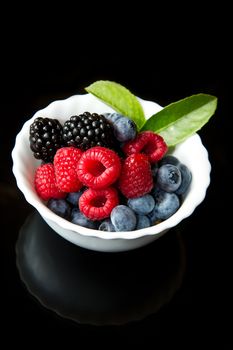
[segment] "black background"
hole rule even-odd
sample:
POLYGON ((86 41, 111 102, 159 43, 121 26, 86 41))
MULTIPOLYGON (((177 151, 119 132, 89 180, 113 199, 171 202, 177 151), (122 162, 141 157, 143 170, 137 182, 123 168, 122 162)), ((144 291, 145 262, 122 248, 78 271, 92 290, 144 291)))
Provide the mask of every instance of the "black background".
POLYGON ((64 44, 66 38, 59 36, 53 42, 53 50, 46 51, 42 38, 35 37, 32 45, 28 46, 28 42, 14 40, 15 50, 8 51, 2 70, 4 96, 1 102, 2 110, 0 136, 1 148, 0 197, 4 260, 3 282, 2 316, 5 330, 14 334, 19 331, 18 341, 25 341, 24 334, 35 334, 39 336, 56 331, 58 337, 64 334, 75 334, 79 342, 83 341, 93 345, 104 343, 108 339, 120 344, 131 345, 138 344, 142 346, 151 341, 155 344, 161 341, 165 343, 170 340, 173 344, 190 348, 193 343, 205 340, 210 345, 219 340, 224 349, 232 344, 231 333, 231 298, 230 283, 232 272, 230 208, 227 204, 232 181, 229 169, 231 128, 231 119, 229 93, 229 76, 231 72, 227 48, 217 34, 209 41, 209 33, 205 32, 200 45, 200 33, 193 37, 192 45, 184 36, 173 38, 168 36, 160 47, 146 44, 139 50, 134 45, 126 50, 116 45, 105 50, 103 43, 98 48, 98 41, 90 50, 83 49, 79 51, 64 44), (106 79, 116 81, 126 86, 136 95, 146 99, 155 101, 164 106, 174 101, 199 92, 212 94, 218 97, 218 107, 215 115, 199 133, 208 152, 212 166, 211 183, 204 201, 186 221, 186 228, 183 237, 187 251, 187 265, 185 277, 181 288, 169 304, 164 306, 158 313, 150 315, 143 320, 120 326, 99 327, 78 324, 60 317, 42 307, 27 291, 20 279, 15 262, 15 245, 19 231, 28 214, 33 211, 17 188, 12 172, 11 151, 14 145, 16 135, 20 130, 24 122, 36 112, 54 100, 65 98, 78 93, 84 93, 84 87, 99 79, 106 79), (67 51, 64 60, 58 52, 67 51))

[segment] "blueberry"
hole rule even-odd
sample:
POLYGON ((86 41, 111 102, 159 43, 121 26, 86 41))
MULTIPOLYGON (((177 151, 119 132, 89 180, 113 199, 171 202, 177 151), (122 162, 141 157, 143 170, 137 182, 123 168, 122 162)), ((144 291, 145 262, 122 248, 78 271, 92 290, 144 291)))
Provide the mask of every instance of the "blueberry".
POLYGON ((135 229, 136 225, 136 215, 133 211, 132 209, 127 206, 123 205, 119 205, 115 207, 114 207, 112 211, 110 216, 112 224, 114 225, 115 231, 130 231, 135 229))
POLYGON ((181 173, 181 177, 182 179, 181 184, 175 192, 176 194, 181 195, 185 195, 190 185, 192 178, 192 174, 186 165, 182 164, 180 164, 179 167, 179 169, 181 173))
POLYGON ((153 194, 155 201, 155 206, 153 212, 152 214, 151 212, 151 217, 152 215, 157 219, 165 220, 167 219, 177 211, 180 205, 179 197, 174 193, 169 193, 157 188, 153 190, 153 194))
POLYGON ((106 219, 100 224, 99 229, 99 230, 103 231, 114 232, 115 230, 115 229, 110 219, 106 219))
POLYGON ((66 219, 69 219, 70 217, 71 212, 71 208, 68 202, 64 199, 50 199, 47 204, 47 207, 56 214, 66 219))
POLYGON ((136 230, 137 230, 145 228, 152 226, 151 225, 150 219, 148 217, 144 215, 137 215, 136 218, 137 216, 137 221, 136 230))
POLYGON ((96 229, 97 228, 97 224, 96 222, 89 219, 76 208, 74 208, 71 213, 71 222, 78 225, 88 228, 92 229, 96 229))
POLYGON ((157 214, 157 210, 156 212, 155 208, 146 216, 149 218, 151 225, 154 225, 158 219, 157 214))
POLYGON ((157 162, 153 164, 152 163, 151 168, 152 175, 154 178, 158 175, 157 174, 159 167, 158 162, 157 162))
POLYGON ((177 166, 175 166, 170 164, 166 164, 162 166, 158 169, 157 176, 157 183, 158 187, 167 192, 174 192, 178 189, 181 184, 181 173, 177 166))
POLYGON ((137 131, 136 125, 133 120, 129 119, 130 118, 122 117, 124 118, 120 118, 115 122, 114 127, 114 132, 116 139, 120 142, 125 142, 131 140, 132 140, 136 137, 137 131))
POLYGON ((114 130, 114 134, 116 138, 119 142, 125 142, 131 140, 135 138, 137 133, 137 129, 136 125, 133 120, 130 119, 120 114, 116 113, 113 113, 104 118, 108 119, 111 122, 114 130))
POLYGON ((145 215, 149 214, 153 209, 155 204, 154 197, 149 194, 147 194, 137 198, 128 199, 127 205, 128 203, 128 205, 136 214, 145 215))
POLYGON ((72 192, 68 193, 67 197, 66 198, 67 201, 71 204, 76 207, 78 207, 78 203, 79 199, 83 193, 83 190, 76 192, 72 192))
POLYGON ((162 159, 159 163, 160 168, 162 165, 169 164, 177 166, 181 163, 180 162, 175 156, 170 155, 166 155, 166 156, 162 158, 162 159))
POLYGON ((115 112, 113 113, 107 113, 101 114, 112 124, 114 124, 116 121, 117 120, 122 117, 122 115, 115 112))

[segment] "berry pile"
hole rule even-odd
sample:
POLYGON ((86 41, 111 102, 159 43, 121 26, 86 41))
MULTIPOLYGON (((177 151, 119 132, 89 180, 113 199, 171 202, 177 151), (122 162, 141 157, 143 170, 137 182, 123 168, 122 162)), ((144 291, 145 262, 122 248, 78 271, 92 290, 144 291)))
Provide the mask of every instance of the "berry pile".
POLYGON ((56 214, 71 222, 88 228, 106 231, 128 231, 142 229, 166 220, 178 210, 184 196, 188 191, 192 177, 190 170, 176 158, 170 155, 165 156, 167 150, 167 146, 162 137, 151 131, 137 132, 135 123, 126 117, 117 113, 100 115, 93 113, 86 112, 78 116, 73 116, 62 125, 57 120, 52 122, 47 118, 37 118, 31 126, 30 131, 30 146, 36 158, 42 160, 42 164, 36 169, 34 182, 37 193, 41 199, 47 201, 47 206, 56 214))

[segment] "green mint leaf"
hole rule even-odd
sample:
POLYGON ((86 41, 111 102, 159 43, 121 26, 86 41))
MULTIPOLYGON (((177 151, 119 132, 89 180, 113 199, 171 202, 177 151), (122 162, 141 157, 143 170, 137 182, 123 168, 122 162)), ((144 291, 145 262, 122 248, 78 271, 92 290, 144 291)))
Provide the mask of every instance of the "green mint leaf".
POLYGON ((105 81, 99 80, 101 81, 97 81, 85 88, 86 91, 92 94, 97 97, 110 106, 115 110, 120 113, 130 118, 136 123, 138 130, 143 126, 146 121, 142 107, 135 95, 134 95, 127 89, 123 86, 117 83, 109 81, 105 81))
POLYGON ((170 104, 160 111, 149 118, 141 129, 144 130, 151 130, 161 135, 164 139, 168 146, 173 146, 183 141, 200 129, 204 125, 206 124, 215 111, 217 106, 217 97, 205 94, 197 94, 170 104))

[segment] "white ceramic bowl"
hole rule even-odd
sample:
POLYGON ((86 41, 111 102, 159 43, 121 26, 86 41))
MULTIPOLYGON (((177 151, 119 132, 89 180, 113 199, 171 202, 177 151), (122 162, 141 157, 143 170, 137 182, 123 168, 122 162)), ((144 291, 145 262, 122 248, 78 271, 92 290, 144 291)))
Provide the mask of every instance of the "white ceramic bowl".
MULTIPOLYGON (((124 232, 106 232, 85 228, 74 224, 58 216, 48 209, 41 199, 37 196, 33 184, 34 174, 36 167, 41 163, 34 158, 29 146, 29 127, 35 118, 40 116, 43 117, 55 118, 62 122, 68 119, 73 115, 82 113, 86 111, 100 113, 109 112, 113 111, 112 109, 90 94, 76 95, 64 100, 55 101, 45 108, 36 112, 34 116, 23 125, 22 129, 17 136, 15 146, 12 152, 13 164, 13 172, 17 181, 17 185, 24 195, 26 199, 31 205, 37 209, 40 214, 50 227, 65 239, 79 246, 98 251, 115 252, 131 250, 147 244, 157 239, 163 235, 171 228, 177 225, 185 218, 191 215, 196 207, 202 202, 205 197, 206 191, 210 181, 210 173, 211 167, 208 158, 208 154, 201 141, 200 137, 196 134, 192 136, 182 143, 175 147, 173 154, 181 161, 188 166, 192 173, 192 182, 188 193, 184 201, 178 211, 168 219, 154 226, 136 231, 124 232)), ((139 99, 147 118, 162 109, 162 107, 153 102, 139 99)))

